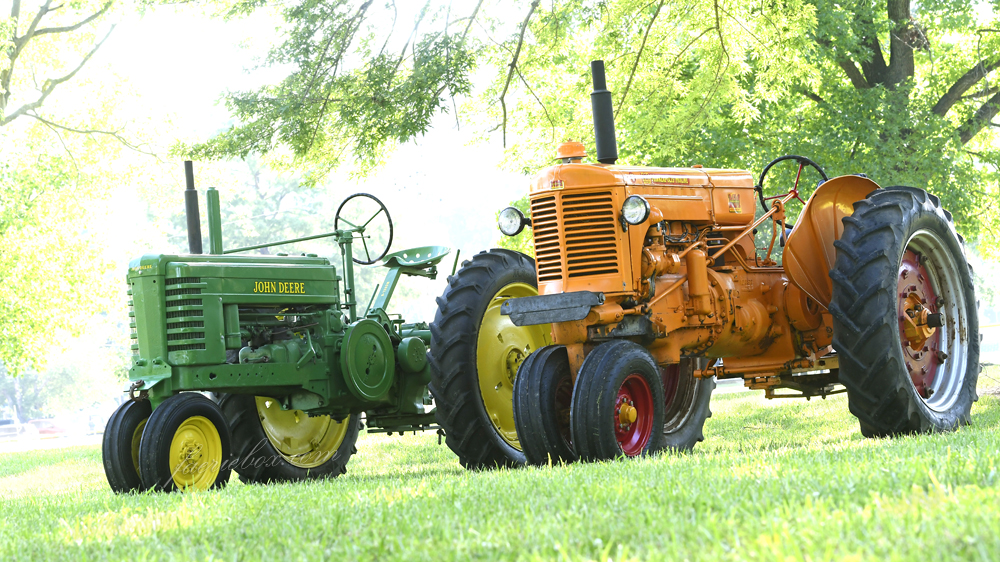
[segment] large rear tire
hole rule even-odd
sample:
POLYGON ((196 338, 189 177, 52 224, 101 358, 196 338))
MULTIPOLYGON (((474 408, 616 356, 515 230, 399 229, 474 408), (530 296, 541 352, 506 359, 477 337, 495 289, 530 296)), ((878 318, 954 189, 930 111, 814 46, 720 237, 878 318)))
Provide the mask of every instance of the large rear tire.
POLYGON ((942 209, 938 198, 914 187, 889 187, 855 203, 853 216, 843 218, 844 232, 835 244, 837 255, 834 269, 829 273, 833 281, 833 298, 829 309, 834 321, 833 345, 839 355, 839 380, 847 388, 850 410, 859 420, 862 434, 869 437, 948 430, 970 422, 970 409, 975 400, 979 366, 978 316, 971 272, 949 213, 942 209))
POLYGON ((515 326, 508 317, 500 314, 500 306, 511 298, 537 295, 534 261, 526 255, 508 250, 494 249, 478 254, 464 263, 456 275, 449 277, 445 292, 437 299, 438 309, 430 328, 432 337, 430 356, 431 370, 430 389, 435 399, 437 420, 446 433, 446 443, 458 456, 462 465, 471 470, 524 464, 525 458, 518 440, 513 414, 513 394, 514 380, 520 364, 534 351, 550 343, 549 325, 521 327, 515 326))
POLYGON ((717 385, 714 377, 699 379, 694 376, 694 369, 702 367, 697 359, 683 358, 680 363, 660 369, 663 380, 665 408, 662 436, 657 446, 657 450, 689 451, 698 443, 704 441, 703 429, 707 418, 711 417, 710 402, 712 394, 717 385))
POLYGON ((573 383, 565 346, 545 346, 529 356, 521 365, 514 383, 514 414, 518 437, 527 462, 534 465, 576 461, 577 456, 573 449, 570 431, 570 415, 573 391, 573 383))
POLYGON ((232 468, 239 474, 242 481, 249 483, 286 482, 336 477, 346 472, 346 466, 352 455, 357 452, 356 445, 360 429, 358 417, 350 417, 338 423, 328 416, 309 416, 300 411, 282 410, 277 401, 272 398, 242 394, 231 394, 223 397, 220 405, 229 425, 233 438, 233 451, 232 468))

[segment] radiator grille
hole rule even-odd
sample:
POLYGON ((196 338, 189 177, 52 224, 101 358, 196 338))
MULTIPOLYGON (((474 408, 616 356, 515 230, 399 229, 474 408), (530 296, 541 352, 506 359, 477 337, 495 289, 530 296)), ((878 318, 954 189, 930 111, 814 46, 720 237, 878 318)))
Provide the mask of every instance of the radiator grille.
POLYGON ((619 273, 615 212, 612 195, 607 191, 592 193, 559 193, 536 198, 531 205, 538 282, 561 280, 565 274, 568 278, 615 274, 619 273))
POLYGON ((130 337, 130 348, 133 356, 139 356, 139 351, 137 327, 135 316, 134 304, 131 287, 127 291, 127 300, 129 321, 130 337))
POLYGON ((168 352, 206 349, 205 339, 203 302, 201 297, 191 298, 196 295, 200 295, 204 286, 199 278, 186 277, 165 280, 165 284, 172 288, 165 290, 166 322, 166 327, 168 346, 168 352))
POLYGON ((562 264, 560 244, 558 219, 555 196, 548 196, 535 199, 531 204, 532 226, 533 232, 537 273, 539 282, 558 280, 562 278, 562 264))
POLYGON ((562 200, 563 229, 565 234, 567 271, 570 278, 577 277, 618 273, 617 238, 613 200, 610 192, 601 192, 587 194, 563 193, 562 200))

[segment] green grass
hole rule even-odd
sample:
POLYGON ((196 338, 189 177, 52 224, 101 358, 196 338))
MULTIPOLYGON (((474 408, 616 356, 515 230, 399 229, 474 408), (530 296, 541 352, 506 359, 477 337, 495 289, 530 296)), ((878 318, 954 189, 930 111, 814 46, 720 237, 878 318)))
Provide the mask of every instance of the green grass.
MULTIPOLYGON (((766 401, 757 393, 716 395, 704 442, 692 453, 637 460, 467 473, 433 435, 403 436, 363 435, 347 474, 332 481, 249 487, 234 480, 222 491, 194 494, 117 496, 108 491, 97 447, 0 455, 0 560, 174 559, 179 560, 463 560, 467 559, 816 560, 993 560, 1000 556, 1000 398, 986 394, 973 408, 973 425, 953 433, 882 440, 863 440, 842 396, 816 401, 766 401)), ((979 387, 1000 387, 1000 372, 994 369, 979 387)))

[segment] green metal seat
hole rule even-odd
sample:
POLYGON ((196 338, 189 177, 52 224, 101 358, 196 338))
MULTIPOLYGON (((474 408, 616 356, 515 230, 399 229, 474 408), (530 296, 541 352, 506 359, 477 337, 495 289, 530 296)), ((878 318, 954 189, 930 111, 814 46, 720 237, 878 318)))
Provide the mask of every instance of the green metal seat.
POLYGON ((450 248, 441 246, 425 246, 399 251, 388 255, 383 259, 381 265, 391 268, 402 267, 427 268, 438 264, 446 255, 450 253, 450 248))

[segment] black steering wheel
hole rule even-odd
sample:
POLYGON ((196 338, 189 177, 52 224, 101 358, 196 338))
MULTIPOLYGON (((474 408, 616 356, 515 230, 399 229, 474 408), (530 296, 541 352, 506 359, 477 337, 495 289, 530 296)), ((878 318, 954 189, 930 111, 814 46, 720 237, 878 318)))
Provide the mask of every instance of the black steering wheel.
POLYGON ((363 265, 370 265, 380 260, 388 253, 393 237, 393 227, 390 215, 386 207, 378 198, 366 193, 356 193, 346 198, 338 208, 335 219, 334 230, 340 230, 340 221, 351 227, 344 229, 358 234, 364 249, 366 260, 364 261, 352 256, 354 262, 363 265), (383 248, 381 252, 376 254, 369 249, 368 241, 372 241, 374 250, 383 248))
POLYGON ((754 188, 758 195, 762 208, 766 213, 769 209, 764 198, 763 189, 765 176, 772 167, 778 163, 787 160, 793 160, 799 162, 799 168, 794 185, 793 190, 797 190, 799 181, 803 168, 808 165, 817 170, 822 178, 823 182, 829 179, 821 167, 811 159, 797 155, 786 155, 775 159, 766 165, 761 174, 758 183, 754 188))

